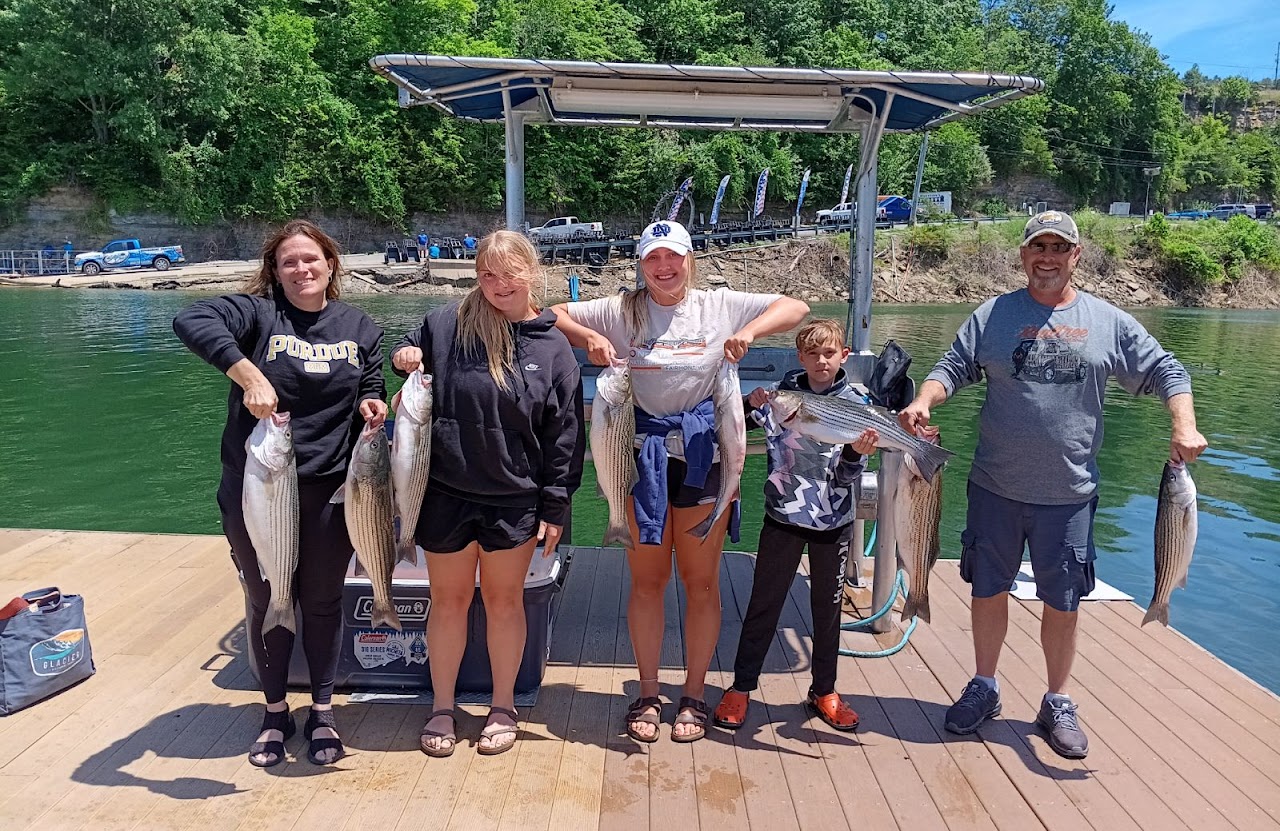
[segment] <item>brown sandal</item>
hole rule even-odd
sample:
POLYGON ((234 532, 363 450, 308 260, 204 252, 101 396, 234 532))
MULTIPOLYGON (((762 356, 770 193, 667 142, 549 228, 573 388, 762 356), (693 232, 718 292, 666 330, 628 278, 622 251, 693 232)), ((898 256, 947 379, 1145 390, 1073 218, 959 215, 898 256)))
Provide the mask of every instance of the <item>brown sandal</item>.
POLYGON ((435 710, 430 714, 420 733, 420 749, 427 755, 434 758, 442 758, 452 756, 457 744, 456 729, 456 711, 452 709, 435 710), (428 727, 431 721, 439 716, 448 716, 454 725, 448 732, 442 732, 433 730, 428 727), (428 740, 433 738, 440 739, 439 743, 434 746, 428 744, 428 740), (448 742, 446 747, 444 742, 448 742))
POLYGON ((492 756, 505 752, 514 746, 519 732, 519 716, 515 710, 494 706, 490 710, 486 725, 480 734, 481 739, 489 739, 491 743, 488 747, 477 743, 476 752, 480 755, 492 756), (494 714, 500 714, 508 716, 515 723, 508 725, 492 721, 494 714), (500 744, 493 744, 496 739, 508 735, 514 736, 511 740, 500 744))
POLYGON ((689 724, 701 728, 696 732, 681 736, 672 731, 671 740, 678 743, 687 743, 696 741, 705 737, 709 723, 710 713, 704 701, 686 696, 680 699, 677 710, 678 714, 673 723, 674 725, 689 724), (684 712, 688 710, 693 712, 684 712))
POLYGON ((749 694, 735 689, 731 688, 724 692, 721 700, 714 713, 713 721, 716 725, 727 729, 734 730, 741 728, 744 724, 750 702, 749 694))
POLYGON ((634 740, 645 743, 652 743, 657 741, 659 733, 658 729, 661 722, 661 701, 658 696, 640 697, 631 704, 626 715, 626 733, 634 740), (635 726, 639 724, 646 724, 654 726, 654 732, 652 736, 645 736, 636 731, 635 726), (657 712, 651 712, 656 708, 657 712))

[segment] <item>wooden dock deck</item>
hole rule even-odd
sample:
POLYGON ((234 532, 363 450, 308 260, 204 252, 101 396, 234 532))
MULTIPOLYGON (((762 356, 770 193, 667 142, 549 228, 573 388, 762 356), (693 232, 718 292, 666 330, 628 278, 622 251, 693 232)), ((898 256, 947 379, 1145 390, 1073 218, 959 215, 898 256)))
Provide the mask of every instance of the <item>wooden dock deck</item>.
MULTIPOLYGON (((840 734, 809 717, 800 704, 808 686, 807 584, 798 574, 745 728, 688 745, 669 742, 670 704, 660 742, 643 746, 624 737, 620 718, 637 687, 625 622, 626 565, 620 550, 578 549, 562 595, 543 687, 514 751, 488 759, 473 752, 485 708, 469 706, 458 727, 462 744, 451 759, 429 759, 416 749, 428 706, 337 701, 339 723, 351 755, 332 769, 308 764, 301 734, 288 743, 289 762, 265 771, 248 765, 245 754, 262 714, 243 651, 242 600, 222 537, 0 530, 0 598, 53 583, 85 595, 97 676, 45 702, 0 720, 0 829, 429 829, 831 829, 1153 829, 1280 829, 1280 700, 1174 631, 1138 626, 1142 613, 1133 603, 1085 603, 1073 694, 1092 742, 1089 758, 1075 763, 1054 755, 1033 725, 1044 683, 1038 642, 1039 604, 1014 602, 1001 672, 1005 714, 971 737, 951 736, 942 728, 943 712, 972 673, 966 591, 952 562, 939 563, 932 583, 933 625, 919 624, 907 648, 888 659, 841 659, 839 688, 863 718, 857 734, 840 734)), ((724 625, 707 695, 712 706, 727 684, 753 569, 751 555, 729 553, 721 573, 724 625)), ((678 698, 682 649, 678 610, 684 599, 672 584, 662 678, 664 699, 678 698)), ((844 635, 851 649, 874 649, 897 642, 897 629, 887 636, 844 635)), ((307 695, 291 693, 292 706, 305 708, 307 695)))

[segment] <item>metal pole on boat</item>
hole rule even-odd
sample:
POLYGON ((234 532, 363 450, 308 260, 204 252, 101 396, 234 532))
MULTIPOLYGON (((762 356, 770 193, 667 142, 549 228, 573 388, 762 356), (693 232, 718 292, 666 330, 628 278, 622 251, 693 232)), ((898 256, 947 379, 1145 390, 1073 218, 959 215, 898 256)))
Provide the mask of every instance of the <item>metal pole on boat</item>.
POLYGON ((509 91, 504 86, 502 93, 505 135, 505 173, 506 225, 509 230, 521 231, 525 217, 524 178, 524 132, 523 115, 513 110, 509 91))
MULTIPOLYGON (((872 590, 872 613, 878 611, 890 600, 897 574, 897 547, 894 529, 894 489, 902 468, 902 451, 882 448, 880 452, 880 465, 878 477, 878 503, 875 566, 872 590)), ((877 633, 888 632, 892 627, 891 614, 887 614, 872 622, 872 630, 877 633)))

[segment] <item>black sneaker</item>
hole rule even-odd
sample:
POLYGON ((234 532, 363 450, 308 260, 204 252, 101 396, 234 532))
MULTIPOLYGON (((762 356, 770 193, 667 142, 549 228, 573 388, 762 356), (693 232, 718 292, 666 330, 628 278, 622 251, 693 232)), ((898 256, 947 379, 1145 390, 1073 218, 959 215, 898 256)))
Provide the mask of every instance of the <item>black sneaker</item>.
POLYGON ((1042 703, 1035 723, 1046 731, 1049 744, 1055 752, 1064 757, 1074 759, 1086 758, 1088 751, 1088 740, 1078 721, 1076 704, 1070 701, 1054 703, 1045 698, 1042 703))
POLYGON ((984 721, 1000 714, 1002 707, 998 691, 973 678, 967 685, 959 699, 946 711, 945 728, 950 732, 963 735, 975 732, 984 721))

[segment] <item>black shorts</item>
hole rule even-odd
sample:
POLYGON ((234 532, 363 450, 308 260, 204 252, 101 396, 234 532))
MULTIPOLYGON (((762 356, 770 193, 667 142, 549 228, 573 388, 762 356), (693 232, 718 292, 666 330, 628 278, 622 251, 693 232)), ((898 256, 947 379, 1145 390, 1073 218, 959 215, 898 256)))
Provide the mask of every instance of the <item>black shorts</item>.
MULTIPOLYGON (((721 465, 716 461, 709 470, 703 487, 697 488, 683 484, 688 470, 686 462, 673 456, 668 456, 667 479, 668 506, 675 508, 690 508, 715 502, 718 497, 721 465)), ((635 453, 637 461, 639 457, 638 449, 635 453)))
POLYGON ((537 506, 498 506, 479 503, 429 486, 416 530, 415 540, 424 550, 434 553, 454 553, 462 550, 473 542, 478 542, 483 551, 496 551, 514 549, 525 543, 537 534, 538 520, 537 506))

